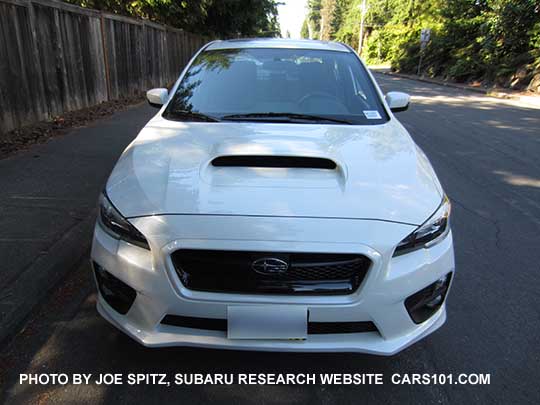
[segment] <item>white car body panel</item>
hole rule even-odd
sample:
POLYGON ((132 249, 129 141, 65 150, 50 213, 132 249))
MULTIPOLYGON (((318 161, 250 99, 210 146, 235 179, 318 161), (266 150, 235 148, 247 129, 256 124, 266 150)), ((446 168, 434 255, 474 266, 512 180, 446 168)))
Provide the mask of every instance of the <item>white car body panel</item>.
POLYGON ((121 157, 107 184, 107 192, 114 205, 127 217, 166 214, 195 214, 234 215, 374 219, 386 220, 419 225, 436 210, 442 199, 441 190, 431 167, 402 127, 395 120, 383 125, 365 126, 254 123, 196 123, 174 122, 155 116, 121 157), (269 168, 215 167, 210 163, 215 157, 236 155, 298 156, 327 158, 337 163, 337 170, 269 168))
POLYGON ((211 43, 204 49, 209 50, 233 49, 252 48, 270 48, 293 49, 329 50, 340 52, 350 52, 349 48, 343 44, 335 42, 326 41, 308 40, 278 39, 271 39, 273 40, 253 38, 253 39, 230 40, 224 41, 218 40, 211 43))

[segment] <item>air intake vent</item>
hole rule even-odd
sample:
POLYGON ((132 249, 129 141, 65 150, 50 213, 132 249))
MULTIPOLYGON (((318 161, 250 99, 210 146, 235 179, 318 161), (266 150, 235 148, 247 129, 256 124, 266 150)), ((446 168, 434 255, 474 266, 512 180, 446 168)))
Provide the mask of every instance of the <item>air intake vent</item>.
MULTIPOLYGON (((352 322, 314 322, 308 321, 308 334, 339 334, 352 333, 379 332, 374 323, 370 321, 352 322)), ((168 314, 162 319, 161 324, 179 327, 227 332, 227 319, 188 317, 168 314)))
POLYGON ((218 157, 212 160, 212 165, 218 167, 253 167, 276 168, 300 168, 323 169, 332 170, 336 169, 336 163, 330 159, 311 157, 285 156, 236 155, 234 156, 224 156, 218 157))

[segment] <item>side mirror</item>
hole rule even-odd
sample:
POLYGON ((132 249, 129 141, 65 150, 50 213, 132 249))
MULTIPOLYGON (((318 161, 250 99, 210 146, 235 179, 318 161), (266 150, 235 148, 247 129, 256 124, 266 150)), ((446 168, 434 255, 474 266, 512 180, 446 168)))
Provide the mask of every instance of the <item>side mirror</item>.
POLYGON ((387 103, 389 107, 392 112, 399 112, 407 110, 409 106, 410 101, 410 97, 408 94, 401 92, 388 92, 385 97, 387 103))
POLYGON ((156 88, 147 91, 146 95, 148 103, 153 107, 158 108, 160 108, 167 102, 168 98, 168 90, 164 88, 156 88))

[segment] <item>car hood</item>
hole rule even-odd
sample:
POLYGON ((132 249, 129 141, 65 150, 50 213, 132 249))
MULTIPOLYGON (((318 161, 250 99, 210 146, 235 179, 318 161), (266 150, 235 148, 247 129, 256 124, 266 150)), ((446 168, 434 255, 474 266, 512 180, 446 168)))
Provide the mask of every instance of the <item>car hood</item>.
POLYGON ((155 116, 121 156, 107 184, 106 191, 111 201, 125 217, 133 217, 164 214, 267 216, 373 219, 420 225, 433 213, 440 203, 442 195, 441 187, 426 157, 414 143, 403 127, 394 119, 383 125, 364 126, 234 122, 212 123, 192 122, 174 122, 155 116), (323 163, 336 168, 293 167, 297 161, 306 166, 323 163), (264 162, 279 167, 260 167, 260 162, 264 162), (276 156, 293 158, 288 160, 275 160, 276 156), (217 165, 215 158, 219 158, 225 165, 217 165))

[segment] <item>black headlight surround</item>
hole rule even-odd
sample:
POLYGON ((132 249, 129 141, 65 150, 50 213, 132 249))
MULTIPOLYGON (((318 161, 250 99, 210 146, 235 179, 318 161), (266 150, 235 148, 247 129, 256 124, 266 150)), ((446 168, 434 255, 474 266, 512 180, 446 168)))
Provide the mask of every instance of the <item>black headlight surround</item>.
POLYGON ((445 195, 441 203, 433 215, 423 224, 401 241, 397 246, 394 252, 393 257, 399 256, 426 247, 426 248, 434 245, 444 238, 450 229, 450 217, 451 205, 447 196, 445 195))
POLYGON ((99 206, 98 221, 104 231, 114 238, 123 240, 129 243, 145 249, 150 250, 150 247, 146 239, 127 219, 123 217, 110 201, 105 192, 100 195, 99 206))

